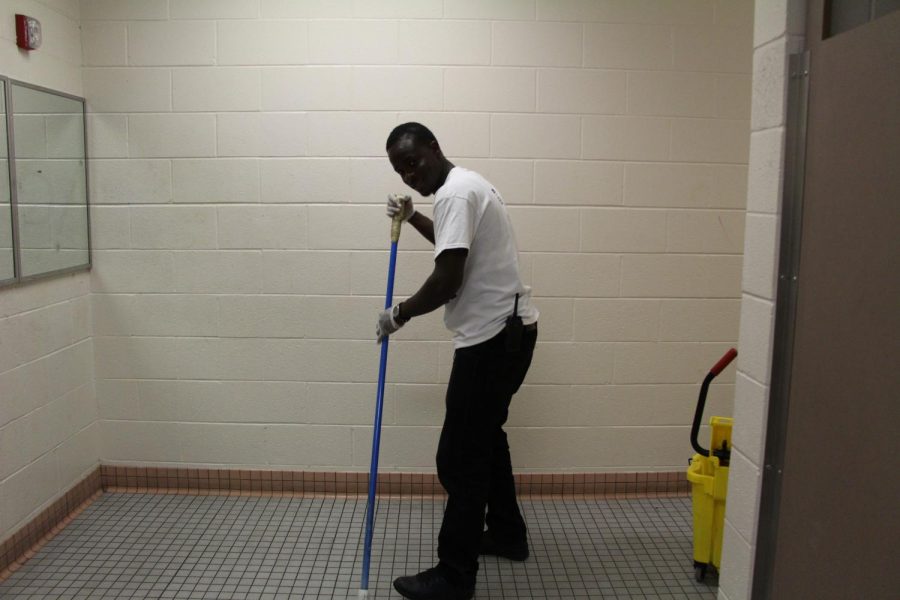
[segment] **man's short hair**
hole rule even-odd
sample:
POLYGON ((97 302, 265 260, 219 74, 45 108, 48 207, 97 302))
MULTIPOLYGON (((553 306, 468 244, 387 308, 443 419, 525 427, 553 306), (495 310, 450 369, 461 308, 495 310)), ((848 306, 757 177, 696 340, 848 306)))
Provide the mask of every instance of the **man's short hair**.
POLYGON ((407 135, 412 136, 417 143, 422 143, 427 144, 433 141, 437 141, 433 133, 425 126, 417 122, 407 122, 396 127, 392 130, 387 139, 386 146, 387 151, 401 138, 407 135))

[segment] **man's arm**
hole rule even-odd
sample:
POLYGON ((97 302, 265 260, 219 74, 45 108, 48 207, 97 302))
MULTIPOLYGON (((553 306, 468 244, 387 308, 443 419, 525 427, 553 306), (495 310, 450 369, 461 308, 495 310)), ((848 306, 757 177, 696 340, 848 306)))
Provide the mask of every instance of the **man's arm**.
POLYGON ((419 232, 424 237, 433 244, 435 243, 434 230, 433 222, 430 218, 417 211, 409 218, 408 223, 412 224, 419 232))
MULTIPOLYGON (((402 302, 400 306, 400 316, 404 319, 409 319, 432 311, 444 305, 455 296, 462 283, 464 268, 468 252, 465 248, 444 250, 435 260, 435 266, 432 273, 418 291, 408 299, 402 302)), ((410 222, 420 216, 429 228, 433 225, 431 220, 418 213, 411 218, 410 222)), ((414 226, 426 237, 430 237, 415 222, 414 226)), ((433 228, 430 228, 432 234, 430 239, 433 243, 433 228)))

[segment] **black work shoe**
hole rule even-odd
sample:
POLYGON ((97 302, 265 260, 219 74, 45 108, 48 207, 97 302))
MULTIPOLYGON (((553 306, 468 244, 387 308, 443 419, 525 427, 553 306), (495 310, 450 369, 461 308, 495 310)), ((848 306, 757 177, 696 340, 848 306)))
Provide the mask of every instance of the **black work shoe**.
POLYGON ((480 547, 480 554, 485 555, 492 555, 519 562, 527 560, 529 553, 527 542, 516 544, 506 544, 495 541, 489 532, 485 531, 482 535, 480 547))
POLYGON ((451 584, 438 568, 430 568, 416 575, 399 577, 393 583, 395 589, 406 598, 414 600, 470 600, 474 595, 474 586, 462 587, 451 584))

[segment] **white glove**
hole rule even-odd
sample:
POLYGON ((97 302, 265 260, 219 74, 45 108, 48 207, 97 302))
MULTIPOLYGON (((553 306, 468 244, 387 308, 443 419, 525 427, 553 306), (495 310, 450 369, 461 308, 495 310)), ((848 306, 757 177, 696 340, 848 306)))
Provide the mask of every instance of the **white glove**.
POLYGON ((398 215, 402 215, 402 221, 407 222, 415 212, 412 199, 409 195, 388 194, 386 213, 392 219, 398 215))
POLYGON ((376 327, 376 342, 380 344, 382 340, 398 330, 409 320, 407 319, 401 319, 399 315, 399 303, 390 308, 385 310, 380 313, 376 327))

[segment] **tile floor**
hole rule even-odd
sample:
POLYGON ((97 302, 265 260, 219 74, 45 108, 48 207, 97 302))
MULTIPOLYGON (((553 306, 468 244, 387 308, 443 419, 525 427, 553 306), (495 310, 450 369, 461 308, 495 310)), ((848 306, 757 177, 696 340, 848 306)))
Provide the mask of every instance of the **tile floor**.
MULTIPOLYGON (((134 599, 285 599, 358 598, 365 498, 226 497, 105 493, 0 586, 0 598, 17 600, 129 598, 134 599)), ((531 558, 522 564, 491 557, 483 558, 475 595, 477 599, 610 598, 629 599, 716 598, 715 578, 699 585, 693 578, 690 498, 677 497, 618 500, 524 500, 521 505, 530 530, 531 558)), ((434 565, 434 546, 443 506, 442 501, 389 498, 378 500, 368 598, 401 598, 391 587, 392 578, 434 565)))

